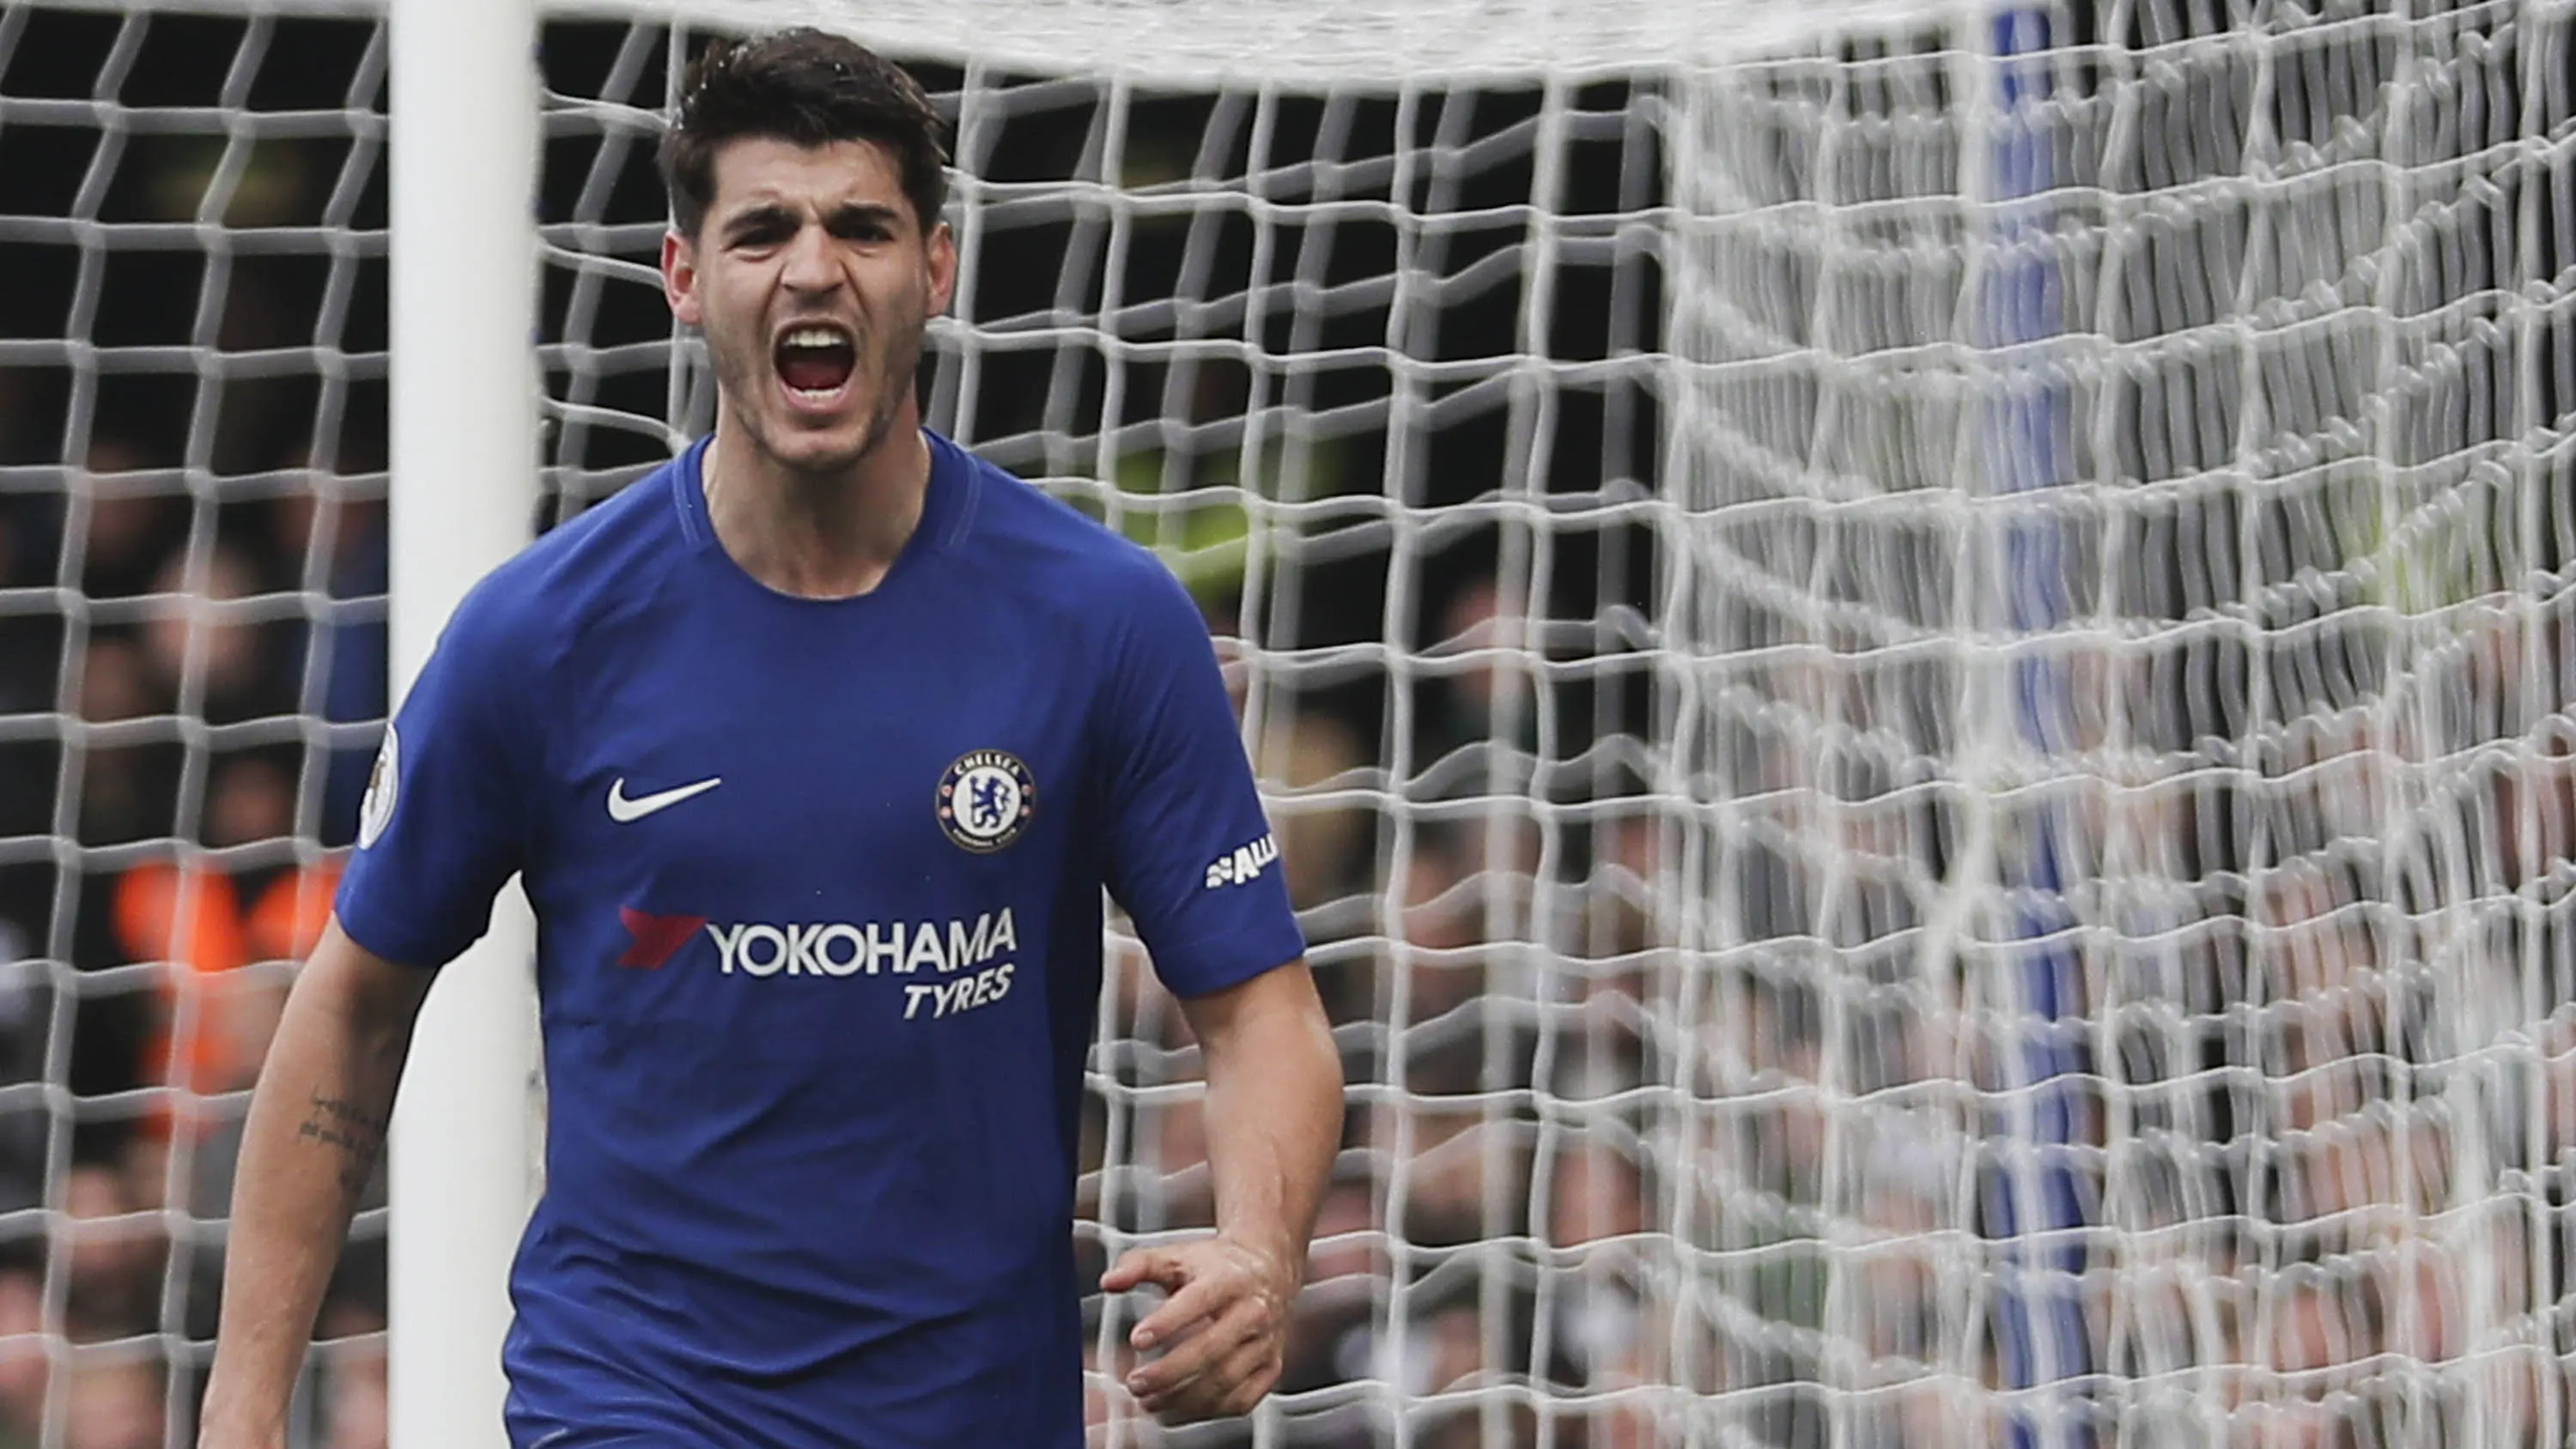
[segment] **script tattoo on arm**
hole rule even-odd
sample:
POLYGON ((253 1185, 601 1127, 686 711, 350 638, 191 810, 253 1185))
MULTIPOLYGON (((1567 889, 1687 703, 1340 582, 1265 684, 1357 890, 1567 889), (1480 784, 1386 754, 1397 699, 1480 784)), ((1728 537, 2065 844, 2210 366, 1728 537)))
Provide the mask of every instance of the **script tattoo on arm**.
POLYGON ((325 1097, 317 1091, 311 1095, 309 1113, 298 1129, 298 1139, 338 1149, 341 1155, 338 1180, 343 1189, 353 1194, 363 1191, 383 1150, 386 1122, 345 1097, 325 1097))

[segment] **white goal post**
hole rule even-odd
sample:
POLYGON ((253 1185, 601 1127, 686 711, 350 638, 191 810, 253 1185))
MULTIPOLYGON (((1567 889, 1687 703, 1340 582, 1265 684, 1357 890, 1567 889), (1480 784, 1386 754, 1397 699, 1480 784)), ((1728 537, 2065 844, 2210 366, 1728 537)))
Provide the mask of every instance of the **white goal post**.
MULTIPOLYGON (((539 377, 530 343, 537 293, 537 236, 532 206, 540 156, 535 7, 529 0, 394 0, 390 7, 391 479, 390 639, 395 690, 416 677, 449 614, 476 580, 528 543, 535 518, 539 377)), ((501 1346, 512 1316, 506 1276, 537 1191, 535 930, 523 893, 514 882, 496 905, 491 931, 449 968, 422 1004, 388 1140, 388 1416, 392 1444, 506 1449, 501 1346)))
MULTIPOLYGON (((0 957, 23 934, 39 1065, 0 1092, 0 1191, 20 1110, 42 1119, 41 1202, 0 1226, 53 1244, 38 1349, 69 1367, 125 1352, 167 1367, 169 1443, 207 1349, 178 1251, 147 1326, 79 1327, 75 1132, 174 1109, 237 1120, 238 1086, 89 1087, 71 1048, 91 1007, 164 991, 151 952, 88 960, 70 884, 26 908, 13 869, 97 882, 139 863, 328 862, 309 762, 365 733, 315 705, 243 721, 208 703, 202 641, 163 705, 119 710, 109 673, 190 608, 323 625, 365 618, 314 543, 267 595, 218 588, 228 510, 315 488, 365 501, 384 480, 317 441, 390 360, 393 678, 407 678, 462 589, 530 534, 639 476, 709 420, 705 369, 660 308, 650 150, 688 52, 708 35, 817 23, 913 64, 954 125, 960 293, 924 368, 931 424, 1164 554, 1208 609, 1351 1073, 1350 1123, 1285 1384, 1248 1425, 1157 1431, 1118 1392, 1120 1306, 1086 1304, 1091 1424, 1116 1444, 1731 1449, 2508 1446, 2568 1439, 2576 1051, 2576 5, 2564 0, 1809 0, 40 0, 0 9, 0 56, 59 14, 104 15, 86 90, 0 59, 0 187, 35 138, 77 133, 59 186, 0 196, 0 264, 61 269, 0 300, 0 957), (192 811, 105 837, 82 814, 117 749, 166 743, 185 799, 231 742, 307 750, 306 802, 285 845, 225 842, 192 811), (227 463, 228 389, 280 375, 313 383, 311 458, 227 463), (311 333, 246 343, 225 302, 272 253, 328 266, 311 333), (176 380, 187 421, 161 457, 104 446, 112 397, 132 377, 176 380), (344 99, 269 99, 296 27, 347 22, 344 99), (166 574, 139 584, 103 566, 135 497, 188 513, 166 574), (194 316, 117 309, 135 257, 203 258, 194 316), (37 704, 13 703, 16 620, 63 635, 37 704), (389 248, 389 348, 343 314, 389 248), (50 823, 13 826, 14 761, 43 759, 50 823), (155 55, 183 17, 225 16, 222 53, 155 55), (34 536, 62 561, 32 583, 9 570, 34 536)), ((396 1449, 499 1446, 501 1279, 533 1189, 528 921, 518 905, 430 997, 393 1141, 391 1328, 396 1449)), ((1194 1051, 1117 926, 1083 1115, 1079 1239, 1087 1259, 1206 1221, 1194 1051)), ((170 1243, 220 1244, 220 1211, 153 1206, 170 1243)), ((34 1436, 63 1443, 71 1391, 54 1387, 34 1436)))

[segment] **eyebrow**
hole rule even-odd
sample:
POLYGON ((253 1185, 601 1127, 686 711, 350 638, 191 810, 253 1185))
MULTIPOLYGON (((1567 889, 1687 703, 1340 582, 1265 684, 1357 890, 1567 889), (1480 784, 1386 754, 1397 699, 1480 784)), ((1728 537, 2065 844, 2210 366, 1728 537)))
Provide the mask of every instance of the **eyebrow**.
POLYGON ((834 209, 828 223, 836 225, 869 222, 893 227, 901 215, 897 207, 883 203, 850 203, 834 209))
POLYGON ((754 206, 731 217, 724 223, 723 234, 729 239, 737 239, 750 233, 783 224, 793 225, 794 217, 787 207, 773 203, 754 206))
MULTIPOLYGON (((721 230, 727 239, 735 239, 772 226, 796 224, 796 215, 789 207, 776 203, 756 204, 728 219, 721 230)), ((842 225, 871 222, 891 227, 899 221, 900 211, 890 204, 853 202, 833 209, 827 220, 827 225, 842 225)))

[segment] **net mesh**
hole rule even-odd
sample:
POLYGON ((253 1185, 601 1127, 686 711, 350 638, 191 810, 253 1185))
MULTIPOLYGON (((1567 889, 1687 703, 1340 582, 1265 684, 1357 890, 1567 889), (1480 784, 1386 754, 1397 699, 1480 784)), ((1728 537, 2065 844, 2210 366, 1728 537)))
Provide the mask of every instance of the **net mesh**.
POLYGON ((1673 755, 1655 794, 1674 803, 1680 971, 1650 1013, 1687 1046, 1655 1138, 1692 1179, 1670 1193, 1670 1381, 1713 1394, 1684 1415, 1709 1442, 2420 1445, 2555 1443, 2566 1435, 2563 1240, 2576 975, 2569 916, 2576 533, 2566 426, 2576 405, 2568 10, 2534 5, 2218 8, 2149 4, 1987 13, 1700 78, 1676 108, 1673 465, 1665 480, 1673 755))
MULTIPOLYGON (((384 47, 373 23, 82 13, 0 6, 0 542, 0 1173, 0 1442, 96 1448, 184 1443, 210 1342, 233 1153, 245 1094, 297 959, 317 934, 384 703, 384 47)), ((306 1428, 338 1445, 382 1411, 382 1205, 371 1197, 327 1318, 306 1428)))
MULTIPOLYGON (((1219 635, 1352 1083, 1350 1118, 1282 1388, 1253 1423, 1160 1432, 1175 1445, 2525 1444, 2565 1436, 2561 1150, 2576 1145, 2575 727, 2571 98, 2567 6, 1811 6, 1727 25, 1684 7, 1617 6, 1583 39, 1549 5, 1444 6, 1455 55, 1385 8, 1322 4, 1267 57, 1233 8, 1035 6, 1051 30, 975 46, 977 5, 863 7, 955 120, 961 291, 924 374, 932 424, 1165 554, 1219 635)), ((349 830, 383 704, 384 34, 372 17, 303 5, 214 16, 0 7, 0 834, 0 1439, 84 1449, 183 1443, 206 1359, 242 1088, 349 830)), ((658 113, 701 30, 599 12, 547 24, 540 358, 547 384, 542 526, 631 482, 708 421, 709 379, 659 298, 658 113)), ((1116 928, 1084 1123, 1079 1242, 1088 1262, 1210 1218, 1195 1052, 1131 937, 1116 928)), ((382 1434, 380 1212, 329 1305, 297 1441, 353 1449, 382 1434)), ((1099 1439, 1156 1439, 1115 1386, 1130 1307, 1092 1301, 1088 1414, 1099 1439)), ((700 26, 819 11, 703 5, 700 26)))

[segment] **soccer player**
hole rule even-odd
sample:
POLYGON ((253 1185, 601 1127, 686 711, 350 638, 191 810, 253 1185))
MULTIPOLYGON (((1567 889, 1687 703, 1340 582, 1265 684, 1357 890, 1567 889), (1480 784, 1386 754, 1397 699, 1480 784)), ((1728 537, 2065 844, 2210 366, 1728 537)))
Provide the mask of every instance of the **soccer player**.
POLYGON ((949 303, 956 272, 936 114, 904 73, 847 41, 798 30, 707 54, 693 68, 662 158, 675 212, 661 267, 676 316, 703 331, 721 395, 714 436, 498 568, 463 602, 388 732, 331 926, 298 981, 249 1111, 204 1449, 278 1449, 294 1375, 355 1200, 375 1162, 415 1012, 437 969, 482 934, 496 890, 516 872, 534 906, 550 1110, 546 1187, 514 1266, 508 1434, 520 1446, 1028 1449, 1081 1444, 1079 1294, 1070 1228, 1081 1073, 1100 991, 1103 887, 1127 908, 1204 1048, 1216 1234, 1119 1258, 1100 1286, 1169 1293, 1136 1327, 1132 1392, 1170 1420, 1244 1412, 1269 1388, 1340 1121, 1340 1071, 1204 624, 1154 558, 921 427, 913 386, 926 318, 949 303))

